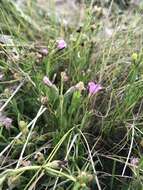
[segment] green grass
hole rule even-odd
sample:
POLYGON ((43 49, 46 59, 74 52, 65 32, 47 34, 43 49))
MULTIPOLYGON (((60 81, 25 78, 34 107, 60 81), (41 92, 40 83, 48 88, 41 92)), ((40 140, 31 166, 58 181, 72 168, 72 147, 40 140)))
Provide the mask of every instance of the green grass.
POLYGON ((0 82, 0 112, 4 115, 13 119, 12 126, 9 130, 2 125, 0 127, 0 189, 36 189, 41 190, 45 189, 70 190, 99 190, 103 189, 110 190, 141 190, 143 187, 143 160, 142 156, 143 140, 143 132, 142 128, 143 120, 143 103, 142 99, 143 95, 143 43, 142 39, 143 35, 143 23, 141 14, 139 10, 129 10, 131 14, 126 10, 121 16, 115 9, 109 18, 114 30, 111 37, 106 36, 103 32, 104 26, 108 27, 108 21, 102 16, 97 18, 97 13, 94 12, 87 6, 83 25, 80 31, 71 26, 67 28, 56 22, 55 18, 46 18, 45 13, 40 12, 35 3, 27 4, 24 10, 20 10, 12 1, 2 0, 0 4, 0 35, 9 35, 13 43, 8 43, 0 44, 0 73, 4 74, 3 78, 0 82), (101 84, 103 89, 93 96, 89 96, 87 86, 89 81, 94 81, 101 84), (56 43, 59 38, 63 38, 67 43, 68 47, 60 51, 57 50, 56 43), (79 82, 83 82, 85 87, 83 91, 77 90, 69 93, 69 89, 74 88, 79 82), (55 86, 49 87, 43 83, 43 78, 46 74, 55 86), (44 47, 48 48, 48 55, 39 58, 38 52, 44 47), (131 157, 135 157, 139 159, 139 163, 135 166, 131 164, 131 157), (62 71, 69 77, 67 81, 64 80, 62 71))

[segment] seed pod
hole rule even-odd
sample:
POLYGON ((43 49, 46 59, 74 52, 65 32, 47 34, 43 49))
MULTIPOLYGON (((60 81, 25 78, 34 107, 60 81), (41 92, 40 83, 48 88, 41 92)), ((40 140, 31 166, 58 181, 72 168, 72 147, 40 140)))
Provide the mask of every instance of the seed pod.
POLYGON ((41 152, 37 152, 35 156, 34 157, 34 158, 39 165, 40 163, 40 165, 44 163, 45 161, 44 153, 43 155, 41 152))
POLYGON ((26 136, 27 135, 29 131, 27 125, 28 124, 24 121, 20 121, 19 124, 19 128, 23 135, 26 136))
POLYGON ((78 176, 77 178, 81 185, 82 184, 87 184, 93 180, 93 175, 90 174, 85 172, 81 172, 78 176))
POLYGON ((138 54, 137 53, 133 53, 131 57, 133 61, 137 61, 138 57, 138 54))

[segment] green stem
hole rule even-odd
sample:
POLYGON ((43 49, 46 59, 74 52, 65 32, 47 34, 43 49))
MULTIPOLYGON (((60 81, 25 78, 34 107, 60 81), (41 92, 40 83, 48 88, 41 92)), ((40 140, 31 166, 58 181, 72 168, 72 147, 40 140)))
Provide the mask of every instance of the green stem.
POLYGON ((61 79, 61 83, 60 96, 60 127, 62 127, 63 123, 63 105, 64 101, 63 90, 63 79, 61 79))
POLYGON ((45 164, 44 166, 29 166, 23 167, 16 169, 8 169, 1 174, 0 177, 5 175, 10 176, 10 175, 14 175, 25 172, 25 171, 29 171, 33 170, 35 171, 36 169, 36 171, 42 168, 43 169, 50 173, 50 174, 57 175, 55 174, 62 176, 60 177, 65 177, 69 179, 70 180, 75 182, 76 180, 76 178, 63 172, 57 170, 51 167, 53 164, 54 163, 47 163, 49 164, 45 164))

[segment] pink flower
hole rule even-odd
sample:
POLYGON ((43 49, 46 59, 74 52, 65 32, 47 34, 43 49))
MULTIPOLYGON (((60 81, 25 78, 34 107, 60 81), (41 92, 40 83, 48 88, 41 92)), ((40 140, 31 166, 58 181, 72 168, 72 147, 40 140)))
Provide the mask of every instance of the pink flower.
POLYGON ((3 125, 8 129, 12 126, 12 122, 13 120, 11 118, 7 117, 3 120, 3 125))
POLYGON ((0 116, 0 122, 3 126, 7 127, 5 128, 7 129, 11 128, 12 124, 12 120, 13 121, 11 118, 4 116, 0 116))
POLYGON ((46 48, 44 48, 40 50, 40 53, 44 56, 46 56, 48 53, 48 49, 46 48))
POLYGON ((61 72, 61 77, 64 82, 67 82, 69 79, 68 74, 67 76, 66 72, 61 72))
POLYGON ((93 82, 89 82, 88 85, 89 95, 92 96, 90 95, 94 95, 103 88, 102 87, 100 84, 97 84, 93 82))
POLYGON ((47 76, 44 76, 43 80, 44 84, 48 86, 48 87, 52 87, 54 85, 52 83, 47 76))
POLYGON ((57 43, 57 47, 60 51, 61 50, 67 47, 67 43, 62 39, 60 40, 58 40, 57 43))
POLYGON ((135 166, 137 166, 139 162, 139 158, 133 157, 131 157, 131 159, 130 163, 135 166))

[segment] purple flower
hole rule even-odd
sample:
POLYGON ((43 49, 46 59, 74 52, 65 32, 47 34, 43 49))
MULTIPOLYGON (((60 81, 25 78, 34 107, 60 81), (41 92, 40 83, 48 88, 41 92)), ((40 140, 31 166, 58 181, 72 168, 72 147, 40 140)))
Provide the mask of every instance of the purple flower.
POLYGON ((48 53, 48 49, 46 48, 44 48, 40 50, 40 53, 44 56, 46 56, 48 53))
POLYGON ((12 124, 12 120, 13 121, 11 118, 4 116, 0 116, 0 122, 3 126, 7 127, 5 128, 7 129, 11 128, 12 124))
POLYGON ((54 85, 52 83, 47 76, 44 76, 43 80, 44 84, 48 86, 48 87, 52 87, 54 85))
POLYGON ((67 47, 67 43, 62 39, 60 40, 58 40, 57 43, 57 47, 60 51, 61 50, 67 47))
POLYGON ((7 117, 3 120, 3 125, 8 129, 12 126, 12 122, 13 120, 11 118, 7 117))
POLYGON ((133 157, 131 157, 131 159, 130 163, 135 166, 137 166, 139 162, 139 158, 133 157))
POLYGON ((97 84, 93 82, 89 82, 88 85, 89 95, 92 96, 90 95, 94 95, 103 88, 102 87, 100 84, 97 84))

